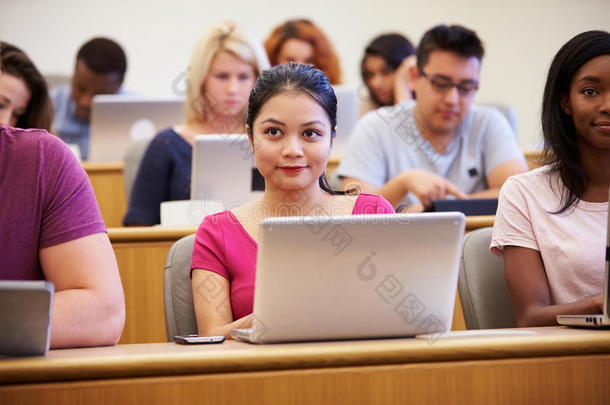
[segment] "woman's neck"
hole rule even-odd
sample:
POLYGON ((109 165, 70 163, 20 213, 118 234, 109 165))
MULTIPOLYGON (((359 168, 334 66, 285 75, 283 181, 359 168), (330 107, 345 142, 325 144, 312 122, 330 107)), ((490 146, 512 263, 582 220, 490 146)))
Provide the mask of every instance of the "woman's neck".
POLYGON ((604 202, 608 201, 608 191, 610 187, 610 150, 594 147, 589 144, 579 139, 578 144, 581 164, 587 176, 588 180, 587 186, 582 197, 583 201, 596 202, 604 202))
POLYGON ((308 189, 292 190, 266 190, 264 195, 261 200, 270 216, 298 216, 321 215, 327 215, 329 208, 328 206, 331 195, 321 189, 317 183, 308 189))

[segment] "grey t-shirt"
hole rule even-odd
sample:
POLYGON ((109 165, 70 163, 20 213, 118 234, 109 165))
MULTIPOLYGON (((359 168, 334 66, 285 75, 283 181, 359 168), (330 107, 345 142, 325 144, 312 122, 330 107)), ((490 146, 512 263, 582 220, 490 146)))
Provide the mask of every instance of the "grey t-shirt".
MULTIPOLYGON (((363 180, 379 188, 395 176, 406 170, 416 168, 430 171, 446 178, 467 194, 487 189, 486 176, 499 164, 513 160, 524 159, 515 135, 507 121, 495 108, 472 105, 458 129, 458 133, 442 154, 435 152, 431 144, 423 138, 415 122, 413 112, 416 102, 405 102, 394 106, 381 108, 367 114, 360 119, 350 137, 345 153, 337 170, 337 175, 341 177, 351 177, 363 180)), ((419 200, 410 192, 402 203, 411 204, 419 200)))

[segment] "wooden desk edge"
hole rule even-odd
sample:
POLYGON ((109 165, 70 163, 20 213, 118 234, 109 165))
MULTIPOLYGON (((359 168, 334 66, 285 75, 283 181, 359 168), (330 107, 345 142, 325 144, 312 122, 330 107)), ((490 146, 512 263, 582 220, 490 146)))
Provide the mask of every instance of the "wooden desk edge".
POLYGON ((493 226, 495 217, 494 215, 487 215, 483 216, 466 216, 466 230, 469 231, 479 229, 485 227, 489 227, 493 226))
MULTIPOLYGON (((610 355, 610 340, 607 333, 593 334, 577 336, 563 335, 482 339, 442 340, 431 342, 424 340, 366 341, 362 343, 330 344, 253 346, 234 342, 228 344, 245 345, 232 350, 201 350, 189 346, 189 350, 165 351, 119 356, 111 356, 52 358, 12 359, 0 361, 0 385, 25 383, 139 377, 286 370, 317 368, 330 368, 360 366, 371 366, 458 361, 517 359, 557 356, 610 355)), ((132 345, 123 345, 121 349, 109 348, 95 348, 95 350, 121 350, 132 345)), ((157 344, 162 349, 170 344, 157 344)))
MULTIPOLYGON (((197 226, 189 227, 132 227, 108 228, 108 234, 111 242, 134 242, 157 241, 166 241, 177 240, 185 236, 196 233, 197 226)), ((472 230, 493 225, 494 220, 494 216, 471 216, 466 218, 466 230, 472 230)))
POLYGON ((86 162, 81 162, 81 165, 86 172, 91 172, 114 171, 118 171, 123 172, 123 161, 103 162, 86 162))
POLYGON ((197 225, 190 227, 135 227, 108 228, 108 235, 111 243, 124 242, 135 242, 158 241, 176 241, 185 236, 196 233, 197 229, 197 225))

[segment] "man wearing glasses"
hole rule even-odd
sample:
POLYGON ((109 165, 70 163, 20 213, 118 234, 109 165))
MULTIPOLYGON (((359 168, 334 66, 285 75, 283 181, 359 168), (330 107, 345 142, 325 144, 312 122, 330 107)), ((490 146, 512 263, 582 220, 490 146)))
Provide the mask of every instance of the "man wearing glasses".
POLYGON ((508 177, 526 171, 527 166, 514 134, 506 119, 495 108, 471 105, 479 84, 480 65, 484 52, 481 41, 473 31, 460 26, 439 25, 426 32, 419 44, 417 66, 411 67, 410 78, 417 100, 375 110, 359 121, 350 138, 345 154, 337 171, 344 189, 357 187, 360 191, 381 194, 399 210, 406 208, 412 211, 420 211, 434 199, 457 198, 497 198, 500 187, 508 177))

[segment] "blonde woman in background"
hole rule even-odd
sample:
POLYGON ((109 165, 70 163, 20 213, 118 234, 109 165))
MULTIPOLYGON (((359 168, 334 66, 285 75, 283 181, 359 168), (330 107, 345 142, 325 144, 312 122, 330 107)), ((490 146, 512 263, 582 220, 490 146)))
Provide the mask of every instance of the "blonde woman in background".
POLYGON ((249 94, 259 74, 270 66, 262 44, 254 37, 232 22, 224 22, 215 26, 201 37, 195 46, 187 72, 186 83, 185 120, 183 124, 165 130, 156 135, 149 145, 138 170, 132 191, 128 211, 123 221, 125 225, 152 225, 160 223, 160 203, 165 201, 190 199, 191 165, 192 146, 196 135, 203 134, 226 134, 243 132, 249 94))

